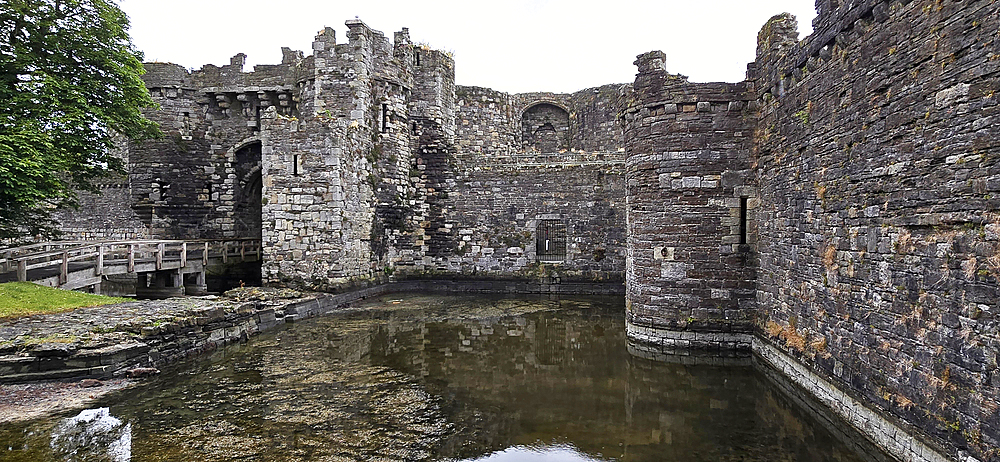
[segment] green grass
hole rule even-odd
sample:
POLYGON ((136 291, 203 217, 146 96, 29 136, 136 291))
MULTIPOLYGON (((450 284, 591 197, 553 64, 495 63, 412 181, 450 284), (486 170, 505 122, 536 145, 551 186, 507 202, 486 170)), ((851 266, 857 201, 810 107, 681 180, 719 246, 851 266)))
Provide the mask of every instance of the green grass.
POLYGON ((51 288, 27 282, 0 283, 0 318, 8 318, 39 314, 54 313, 70 311, 76 308, 96 306, 131 301, 130 299, 89 294, 78 292, 51 288))

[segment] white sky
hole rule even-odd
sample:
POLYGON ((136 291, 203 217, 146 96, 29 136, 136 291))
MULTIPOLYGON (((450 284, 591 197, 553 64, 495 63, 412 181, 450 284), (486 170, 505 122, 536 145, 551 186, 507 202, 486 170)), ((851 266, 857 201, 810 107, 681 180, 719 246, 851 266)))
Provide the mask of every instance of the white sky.
POLYGON ((788 11, 799 19, 800 38, 812 32, 811 23, 815 15, 814 0, 625 0, 598 2, 575 0, 504 0, 492 2, 448 0, 173 0, 119 0, 120 7, 131 17, 133 41, 149 61, 173 62, 195 70, 205 64, 227 65, 230 57, 240 52, 248 54, 246 71, 256 64, 280 64, 282 45, 311 54, 311 43, 316 33, 326 25, 335 28, 337 43, 347 43, 345 21, 357 17, 392 40, 393 33, 408 26, 413 41, 455 53, 457 84, 487 87, 513 93, 533 91, 572 92, 597 85, 632 82, 636 71, 632 64, 637 54, 659 49, 666 53, 668 71, 689 76, 692 82, 742 81, 748 63, 755 59, 756 34, 771 16, 788 11))

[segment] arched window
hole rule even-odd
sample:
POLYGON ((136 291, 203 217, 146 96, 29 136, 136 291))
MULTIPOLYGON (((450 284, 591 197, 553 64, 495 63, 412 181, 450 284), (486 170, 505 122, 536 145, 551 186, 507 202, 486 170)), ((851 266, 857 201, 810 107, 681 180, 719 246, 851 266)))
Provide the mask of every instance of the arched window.
POLYGON ((569 115, 567 111, 558 106, 548 103, 540 103, 527 108, 522 115, 522 132, 523 146, 526 150, 531 149, 544 153, 550 153, 569 148, 569 115))

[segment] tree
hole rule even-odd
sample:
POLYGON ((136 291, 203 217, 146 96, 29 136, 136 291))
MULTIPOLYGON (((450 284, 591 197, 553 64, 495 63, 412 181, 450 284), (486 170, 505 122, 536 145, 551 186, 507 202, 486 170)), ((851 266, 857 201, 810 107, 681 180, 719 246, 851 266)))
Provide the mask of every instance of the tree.
POLYGON ((155 106, 142 80, 141 53, 134 48, 127 32, 128 17, 111 0, 0 0, 0 240, 10 241, 38 235, 48 239, 59 235, 57 225, 51 215, 56 208, 77 206, 77 191, 99 192, 94 180, 116 173, 124 174, 124 162, 113 154, 118 138, 143 139, 159 136, 159 128, 141 114, 140 108, 155 106))

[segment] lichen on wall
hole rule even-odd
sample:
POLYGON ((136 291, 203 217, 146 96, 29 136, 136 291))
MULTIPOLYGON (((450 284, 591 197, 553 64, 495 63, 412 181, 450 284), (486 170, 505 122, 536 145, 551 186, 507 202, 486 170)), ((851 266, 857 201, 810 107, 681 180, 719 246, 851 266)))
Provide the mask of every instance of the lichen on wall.
POLYGON ((760 103, 753 156, 761 200, 759 223, 758 331, 772 342, 863 401, 916 428, 947 455, 1000 461, 1000 380, 996 373, 1000 344, 995 317, 1000 309, 996 257, 1000 244, 1000 182, 996 130, 998 101, 993 91, 998 87, 997 30, 1000 25, 996 4, 990 1, 907 1, 822 2, 812 35, 798 41, 794 16, 776 16, 761 30, 753 97, 760 103))

